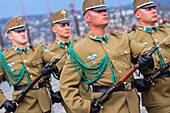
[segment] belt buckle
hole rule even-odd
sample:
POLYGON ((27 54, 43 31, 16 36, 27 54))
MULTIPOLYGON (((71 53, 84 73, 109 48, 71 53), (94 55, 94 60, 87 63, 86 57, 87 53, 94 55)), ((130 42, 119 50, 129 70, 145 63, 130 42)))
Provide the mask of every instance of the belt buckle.
POLYGON ((32 89, 39 89, 39 86, 38 81, 33 87, 32 89))
POLYGON ((124 82, 124 90, 126 91, 130 91, 132 88, 131 83, 128 83, 124 82))

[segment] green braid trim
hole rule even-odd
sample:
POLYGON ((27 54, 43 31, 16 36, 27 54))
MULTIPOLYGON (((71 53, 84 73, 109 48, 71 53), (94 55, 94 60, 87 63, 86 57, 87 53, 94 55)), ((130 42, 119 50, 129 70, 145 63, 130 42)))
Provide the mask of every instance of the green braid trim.
POLYGON ((90 88, 90 85, 88 83, 88 88, 85 87, 83 83, 83 82, 80 83, 82 88, 85 92, 88 92, 90 88))
POLYGON ((112 75, 113 85, 116 81, 117 82, 116 74, 114 73, 113 66, 109 57, 110 68, 111 68, 112 75))
MULTIPOLYGON (((163 67, 164 65, 164 63, 161 55, 159 50, 157 49, 155 52, 157 53, 160 59, 160 67, 163 67)), ((154 44, 154 47, 156 47, 156 44, 154 44)))
POLYGON ((3 72, 6 79, 6 80, 10 86, 13 85, 15 85, 19 83, 23 77, 25 72, 26 69, 27 80, 28 80, 27 83, 28 85, 30 82, 29 76, 28 72, 25 67, 24 64, 18 73, 13 73, 10 69, 7 63, 3 54, 2 55, 2 51, 0 51, 0 58, 2 63, 2 64, 1 64, 0 62, 0 66, 3 72), (9 75, 14 79, 18 79, 17 80, 15 83, 11 83, 6 75, 4 70, 2 66, 3 65, 9 75))
POLYGON ((112 76, 113 82, 114 84, 117 80, 116 75, 115 75, 111 61, 108 56, 107 53, 105 56, 97 66, 93 67, 89 67, 82 62, 73 49, 73 45, 72 44, 69 48, 69 55, 72 63, 77 71, 82 77, 84 79, 83 82, 83 83, 87 84, 91 84, 98 80, 102 75, 105 70, 108 63, 108 59, 109 59, 110 67, 112 72, 112 76), (92 77, 94 77, 94 79, 88 81, 84 75, 82 74, 81 73, 77 67, 79 67, 84 73, 92 77), (91 72, 86 69, 93 70, 98 70, 95 72, 91 72), (74 62, 73 60, 74 58, 74 62), (77 66, 76 65, 77 63, 77 66))

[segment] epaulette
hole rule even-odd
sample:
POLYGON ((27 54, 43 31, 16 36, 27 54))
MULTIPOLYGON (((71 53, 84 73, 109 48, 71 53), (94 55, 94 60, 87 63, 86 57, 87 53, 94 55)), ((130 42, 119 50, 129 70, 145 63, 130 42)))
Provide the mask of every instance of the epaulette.
POLYGON ((170 24, 168 23, 163 24, 167 27, 165 28, 170 28, 170 24))
POLYGON ((37 43, 35 43, 33 44, 30 45, 34 48, 37 47, 37 43))
POLYGON ((122 35, 122 31, 116 31, 117 35, 120 36, 122 35))
POLYGON ((43 50, 45 52, 50 52, 45 46, 43 50))
POLYGON ((122 31, 115 31, 117 32, 110 34, 113 36, 121 36, 123 34, 122 31))

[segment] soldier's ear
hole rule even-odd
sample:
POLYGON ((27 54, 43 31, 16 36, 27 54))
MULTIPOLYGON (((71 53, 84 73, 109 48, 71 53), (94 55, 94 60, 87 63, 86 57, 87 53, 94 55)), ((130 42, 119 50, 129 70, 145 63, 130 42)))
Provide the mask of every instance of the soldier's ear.
POLYGON ((90 17, 88 13, 88 11, 84 14, 84 18, 88 24, 90 21, 90 17))
POLYGON ((11 31, 10 30, 8 34, 7 35, 7 36, 10 40, 13 39, 11 31))
POLYGON ((52 28, 52 30, 55 34, 57 30, 56 29, 56 25, 54 24, 52 28))
POLYGON ((141 16, 139 9, 135 12, 135 15, 138 20, 139 18, 140 20, 141 16))

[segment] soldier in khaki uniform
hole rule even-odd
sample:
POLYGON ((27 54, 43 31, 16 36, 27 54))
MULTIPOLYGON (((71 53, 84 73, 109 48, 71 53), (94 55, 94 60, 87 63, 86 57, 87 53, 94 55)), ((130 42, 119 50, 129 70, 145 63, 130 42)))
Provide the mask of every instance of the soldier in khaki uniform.
MULTIPOLYGON (((57 53, 61 55, 68 50, 69 46, 73 43, 74 43, 70 38, 71 32, 70 21, 68 17, 68 13, 66 9, 62 9, 57 11, 53 14, 52 21, 52 30, 55 34, 56 36, 56 40, 52 44, 47 47, 47 49, 53 52, 57 53)), ((58 65, 59 70, 61 70, 64 65, 65 61, 67 57, 67 56, 66 54, 63 58, 63 59, 60 60, 57 65, 58 65)))
MULTIPOLYGON (((131 57, 138 58, 141 53, 145 51, 145 46, 132 40, 128 37, 126 33, 117 33, 113 34, 113 36, 106 32, 105 28, 109 23, 108 15, 106 11, 107 9, 104 0, 93 0, 93 2, 90 0, 84 0, 83 5, 83 14, 86 21, 90 29, 90 31, 85 38, 74 45, 75 46, 71 45, 69 49, 69 56, 66 61, 66 63, 61 74, 60 82, 59 87, 60 85, 60 91, 64 101, 73 113, 93 113, 97 112, 102 113, 140 113, 139 105, 139 101, 137 93, 133 83, 134 78, 132 76, 128 78, 126 82, 115 92, 111 95, 108 101, 103 104, 104 109, 100 109, 100 107, 94 107, 93 104, 94 98, 98 98, 108 87, 114 83, 128 71, 131 67, 131 57), (81 95, 79 95, 79 91, 78 87, 82 81, 91 87, 90 98, 85 98, 81 95), (129 86, 129 89, 124 87, 129 86)), ((140 63, 144 65, 148 63, 149 65, 154 63, 151 61, 153 60, 151 56, 149 58, 143 57, 140 63), (142 62, 145 58, 146 62, 142 62)))
MULTIPOLYGON (((71 40, 70 37, 71 33, 70 20, 68 16, 68 13, 66 9, 63 9, 56 11, 53 16, 52 19, 52 30, 55 34, 56 36, 56 40, 52 44, 47 47, 47 49, 51 51, 59 54, 60 56, 68 50, 70 45, 76 43, 76 41, 75 40, 71 40)), ((58 73, 58 76, 60 76, 60 74, 65 63, 66 59, 68 55, 66 54, 57 64, 58 69, 59 67, 60 73, 58 73)), ((62 102, 62 104, 64 107, 66 111, 66 112, 71 113, 71 112, 67 106, 66 106, 64 102, 62 102)), ((80 86, 80 91, 83 93, 81 90, 83 90, 80 86)), ((59 91, 57 91, 58 93, 59 95, 59 91)), ((58 99, 61 100, 63 99, 58 99)))
MULTIPOLYGON (((56 39, 52 44, 47 47, 47 49, 51 51, 52 52, 58 53, 60 56, 66 52, 71 44, 74 43, 73 40, 70 39, 71 32, 70 21, 69 16, 68 18, 68 13, 66 9, 62 9, 57 11, 53 14, 52 19, 52 30, 55 34, 56 35, 56 39)), ((67 57, 67 54, 58 62, 57 67, 58 67, 60 71, 59 71, 60 73, 57 73, 58 77, 58 80, 63 67, 67 57)), ((62 98, 59 91, 55 92, 55 93, 60 95, 57 96, 61 98, 59 99, 58 97, 58 103, 62 101, 62 98)), ((71 113, 71 110, 70 112, 67 106, 66 106, 64 102, 62 102, 62 104, 64 107, 66 111, 67 112, 71 113)))
POLYGON ((56 69, 52 66, 53 67, 43 66, 55 57, 60 56, 55 53, 49 52, 49 50, 44 49, 39 45, 41 44, 29 45, 27 44, 28 40, 26 29, 22 16, 17 16, 10 19, 7 23, 7 29, 8 37, 12 42, 13 46, 10 48, 0 53, 0 82, 2 79, 4 75, 5 77, 7 82, 14 87, 14 90, 12 94, 12 100, 20 93, 24 90, 24 89, 30 82, 36 78, 40 71, 41 71, 42 75, 43 75, 36 85, 28 92, 26 96, 22 101, 16 109, 14 105, 13 107, 12 101, 8 100, 3 93, 1 89, 0 90, 0 108, 4 107, 7 111, 11 112, 22 113, 46 113, 50 112, 51 107, 50 100, 48 93, 45 86, 46 82, 45 78, 48 78, 45 76, 49 74, 56 69))
MULTIPOLYGON (((161 25, 157 26, 154 24, 157 22, 158 18, 157 12, 155 8, 156 7, 155 3, 151 0, 134 0, 133 5, 135 15, 138 20, 140 24, 140 25, 137 30, 129 34, 129 36, 133 38, 133 39, 149 46, 155 46, 161 42, 168 36, 170 35, 170 25, 168 24, 161 25)), ((170 87, 169 83, 170 79, 169 75, 170 69, 167 69, 161 76, 153 81, 155 84, 154 86, 150 86, 150 88, 142 93, 142 103, 146 108, 149 113, 169 113, 170 111, 170 100, 169 102, 170 96, 170 87)), ((146 77, 154 73, 161 67, 165 64, 170 61, 170 53, 169 55, 170 47, 170 38, 168 38, 160 47, 156 52, 156 53, 159 58, 159 62, 158 60, 157 65, 153 71, 144 69, 145 70, 141 70, 141 73, 146 77)))

